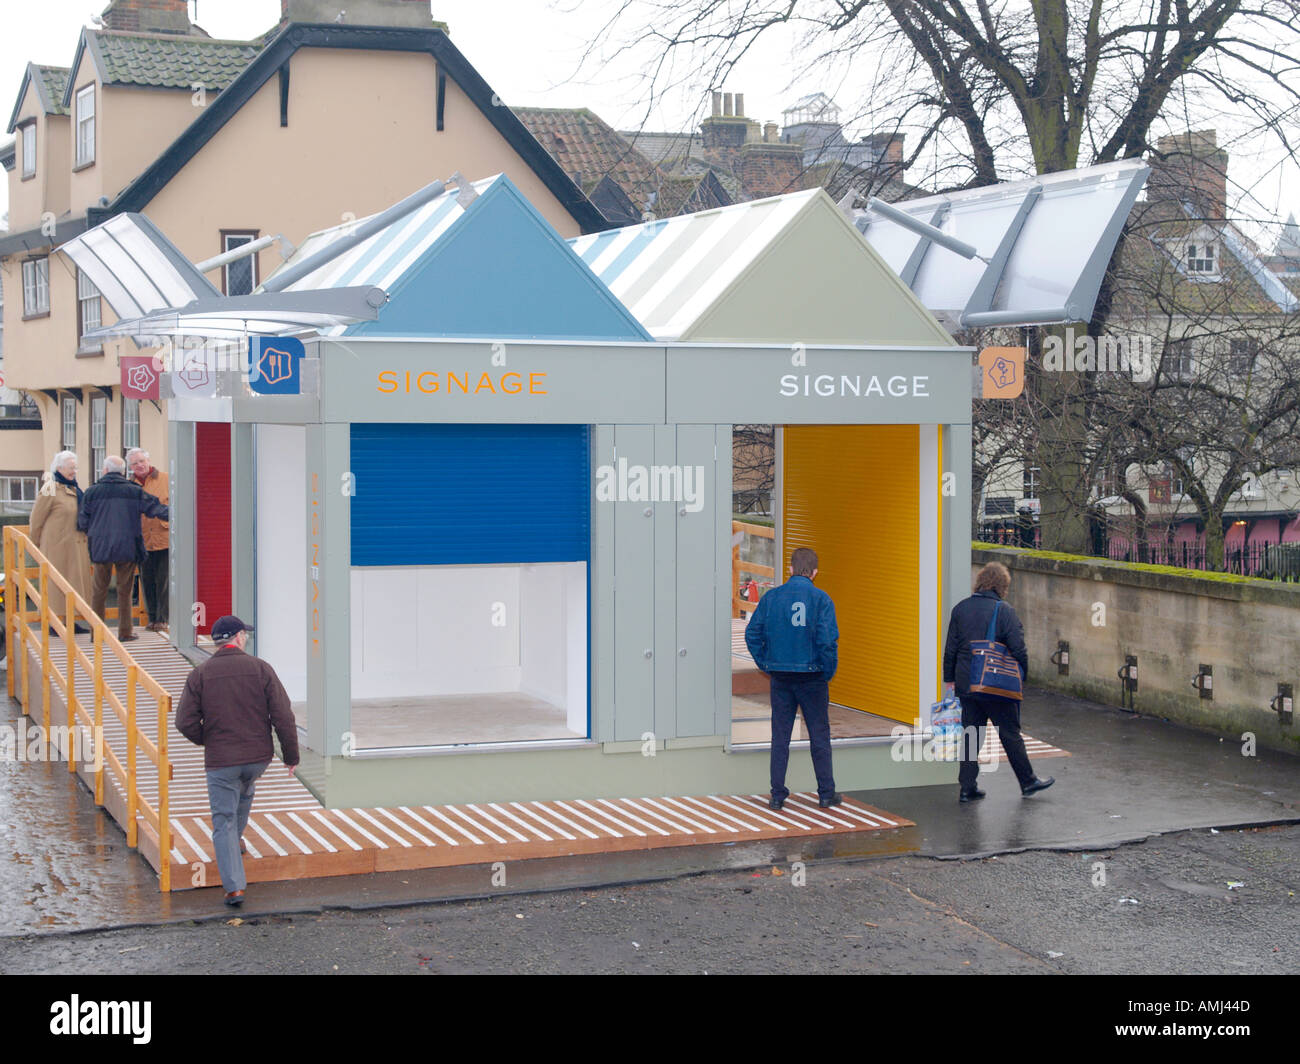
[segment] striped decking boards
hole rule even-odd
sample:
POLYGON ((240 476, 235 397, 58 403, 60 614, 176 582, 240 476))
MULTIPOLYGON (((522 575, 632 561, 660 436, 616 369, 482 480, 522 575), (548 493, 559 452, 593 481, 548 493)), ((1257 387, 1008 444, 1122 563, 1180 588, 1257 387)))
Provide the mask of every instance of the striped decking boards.
MULTIPOLYGON (((726 842, 793 839, 910 827, 914 822, 847 798, 841 806, 821 810, 815 793, 793 794, 779 813, 768 809, 766 795, 725 795, 473 803, 392 808, 279 811, 253 811, 245 835, 245 872, 250 882, 310 876, 339 875, 726 842)), ((200 816, 174 818, 172 889, 218 884, 209 818, 200 816)))
MULTIPOLYGON (((978 761, 983 764, 1007 761, 1006 754, 997 735, 997 729, 991 725, 986 730, 978 761)), ((1072 756, 1067 751, 1023 733, 1021 733, 1029 758, 1066 757, 1072 756)))
MULTIPOLYGON (((913 822, 846 797, 844 805, 821 811, 814 794, 793 794, 780 813, 768 809, 765 795, 726 795, 492 802, 368 809, 326 809, 276 760, 260 778, 245 836, 247 878, 253 882, 447 866, 709 843, 801 838, 913 827, 913 822)), ((167 737, 173 773, 170 785, 171 889, 218 885, 202 751, 177 733, 172 725, 167 737)), ((191 665, 162 636, 144 631, 127 647, 137 663, 171 693, 176 706, 191 665)), ((137 726, 156 741, 158 723, 151 698, 138 693, 137 726)), ((105 679, 125 702, 126 670, 115 657, 105 653, 105 679)), ((152 765, 141 756, 138 790, 147 801, 156 802, 158 781, 152 765)), ((106 771, 106 809, 120 822, 124 820, 125 796, 106 771)), ((125 749, 125 728, 106 707, 104 715, 105 738, 118 750, 125 749)), ((30 655, 33 719, 40 718, 40 659, 30 655)), ((57 684, 51 687, 51 723, 66 722, 66 713, 57 684)), ((94 688, 78 667, 77 696, 91 708, 94 688)), ((160 855, 142 830, 140 851, 156 869, 161 865, 160 855)))

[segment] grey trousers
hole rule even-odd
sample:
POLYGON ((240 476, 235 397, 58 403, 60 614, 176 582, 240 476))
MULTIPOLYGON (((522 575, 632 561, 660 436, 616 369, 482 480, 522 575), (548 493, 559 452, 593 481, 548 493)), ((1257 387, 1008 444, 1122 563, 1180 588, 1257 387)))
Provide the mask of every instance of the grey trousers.
POLYGON ((269 762, 259 762, 207 770, 206 775, 213 825, 213 845, 223 887, 227 893, 247 888, 240 848, 240 841, 247 824, 250 809, 254 798, 256 781, 268 767, 269 762))

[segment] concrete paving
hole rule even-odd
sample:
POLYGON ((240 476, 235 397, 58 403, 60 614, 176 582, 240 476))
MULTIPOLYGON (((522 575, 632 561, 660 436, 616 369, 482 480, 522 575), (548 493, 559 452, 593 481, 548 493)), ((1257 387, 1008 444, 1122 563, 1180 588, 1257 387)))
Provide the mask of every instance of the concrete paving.
MULTIPOLYGON (((502 885, 488 865, 254 885, 241 915, 313 913, 332 908, 364 910, 436 901, 635 883, 804 862, 848 862, 908 855, 946 859, 972 859, 1035 849, 1094 851, 1185 829, 1300 822, 1300 760, 1268 751, 1245 758, 1239 745, 1161 721, 1038 690, 1030 690, 1023 716, 1027 732, 1071 752, 1072 757, 1044 759, 1035 766, 1040 776, 1055 775, 1054 788, 1023 800, 1008 765, 981 771, 981 785, 989 795, 981 802, 959 806, 956 785, 858 792, 853 796, 916 821, 917 827, 896 832, 815 840, 705 846, 582 857, 510 862, 502 885)), ((229 917, 215 889, 159 894, 154 874, 62 765, 0 761, 0 820, 7 842, 0 865, 0 889, 11 902, 0 910, 0 936, 183 922, 229 917)), ((6 701, 0 709, 0 725, 17 726, 17 705, 6 701)))

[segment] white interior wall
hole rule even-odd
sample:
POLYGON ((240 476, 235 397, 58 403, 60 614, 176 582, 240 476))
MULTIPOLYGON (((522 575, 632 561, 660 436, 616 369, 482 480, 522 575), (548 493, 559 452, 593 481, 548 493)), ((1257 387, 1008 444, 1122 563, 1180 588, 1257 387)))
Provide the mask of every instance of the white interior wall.
POLYGON ((425 695, 518 691, 520 682, 519 609, 520 572, 518 566, 354 568, 351 575, 352 698, 357 699, 411 697, 425 695))
POLYGON ((305 430, 303 426, 260 424, 255 426, 256 494, 256 616, 252 622, 256 630, 256 653, 274 667, 292 701, 306 701, 307 646, 306 620, 307 582, 305 430))
POLYGON ((521 648, 521 690, 566 709, 567 728, 582 735, 587 735, 587 595, 585 562, 522 565, 520 608, 522 629, 521 648))
POLYGON ((405 698, 431 695, 524 692, 565 708, 569 728, 583 735, 587 733, 587 598, 585 562, 552 564, 370 568, 353 568, 351 576, 352 697, 356 699, 405 698))

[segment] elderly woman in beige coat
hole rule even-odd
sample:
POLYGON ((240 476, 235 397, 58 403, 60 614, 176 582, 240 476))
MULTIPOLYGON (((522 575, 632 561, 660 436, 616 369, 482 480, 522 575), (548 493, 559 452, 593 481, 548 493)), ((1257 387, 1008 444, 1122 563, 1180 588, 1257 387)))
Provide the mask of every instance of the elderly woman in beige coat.
MULTIPOLYGON (((53 459, 50 470, 43 476, 43 483, 31 515, 29 536, 40 551, 86 602, 90 602, 92 586, 91 567, 86 534, 76 529, 82 491, 76 482, 78 456, 70 451, 60 451, 53 459)), ((50 609, 66 621, 66 596, 51 580, 49 586, 50 609)))

